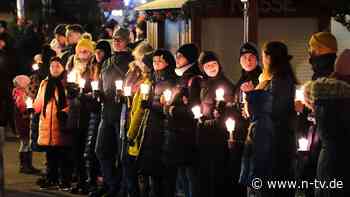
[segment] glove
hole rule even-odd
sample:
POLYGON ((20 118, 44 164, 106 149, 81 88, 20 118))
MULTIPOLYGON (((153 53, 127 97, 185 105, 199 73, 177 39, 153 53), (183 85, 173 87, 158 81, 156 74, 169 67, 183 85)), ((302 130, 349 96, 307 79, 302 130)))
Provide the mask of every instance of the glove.
POLYGON ((29 114, 34 113, 34 111, 35 113, 34 108, 28 108, 26 109, 29 114))

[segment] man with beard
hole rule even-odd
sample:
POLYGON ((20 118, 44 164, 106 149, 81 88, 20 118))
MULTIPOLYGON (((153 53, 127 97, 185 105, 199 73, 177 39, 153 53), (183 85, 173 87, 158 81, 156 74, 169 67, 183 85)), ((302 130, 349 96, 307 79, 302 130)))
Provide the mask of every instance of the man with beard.
MULTIPOLYGON (((305 108, 301 101, 295 101, 295 109, 298 113, 297 122, 297 137, 299 138, 303 137, 308 139, 309 147, 309 151, 306 155, 301 152, 298 153, 297 168, 297 177, 302 180, 314 180, 316 176, 317 163, 320 150, 321 146, 318 133, 316 133, 316 124, 315 120, 314 115, 311 111, 305 108)), ((313 81, 323 77, 329 77, 334 70, 334 66, 337 55, 337 41, 335 37, 331 33, 327 32, 319 32, 312 35, 308 43, 309 47, 309 54, 310 56, 309 61, 312 67, 313 72, 312 79, 313 81)), ((306 197, 314 197, 314 189, 309 189, 305 191, 306 197)))

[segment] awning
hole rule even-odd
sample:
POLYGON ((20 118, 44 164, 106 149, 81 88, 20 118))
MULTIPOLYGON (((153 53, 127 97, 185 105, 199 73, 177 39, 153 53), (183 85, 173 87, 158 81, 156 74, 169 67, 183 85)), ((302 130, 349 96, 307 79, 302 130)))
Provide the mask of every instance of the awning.
POLYGON ((154 1, 141 5, 135 8, 137 11, 152 10, 170 9, 175 9, 182 8, 185 3, 190 0, 154 0, 154 1))

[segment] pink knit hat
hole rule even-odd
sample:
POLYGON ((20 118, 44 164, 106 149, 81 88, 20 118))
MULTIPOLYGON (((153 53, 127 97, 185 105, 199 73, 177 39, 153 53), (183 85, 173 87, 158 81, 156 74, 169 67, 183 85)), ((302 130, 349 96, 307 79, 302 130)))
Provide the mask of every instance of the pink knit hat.
POLYGON ((25 88, 29 85, 31 80, 30 79, 28 76, 24 75, 19 75, 17 76, 13 79, 13 81, 14 85, 18 87, 25 88))
POLYGON ((337 73, 339 75, 345 76, 349 76, 350 74, 350 49, 345 49, 340 55, 337 59, 335 66, 335 73, 337 73))

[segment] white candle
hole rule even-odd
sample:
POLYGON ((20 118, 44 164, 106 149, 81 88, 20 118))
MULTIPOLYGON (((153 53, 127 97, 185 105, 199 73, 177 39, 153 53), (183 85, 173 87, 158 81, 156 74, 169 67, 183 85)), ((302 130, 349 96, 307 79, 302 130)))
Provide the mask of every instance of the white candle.
POLYGON ((91 85, 93 91, 97 91, 99 89, 98 85, 99 87, 99 82, 97 81, 93 81, 92 80, 91 85))
POLYGON ((191 109, 193 114, 194 114, 194 118, 197 119, 199 119, 202 115, 201 111, 201 107, 198 105, 195 106, 191 108, 193 109, 191 109))
POLYGON ((124 86, 124 96, 127 96, 128 97, 132 95, 132 88, 130 86, 126 86, 125 88, 124 86))
POLYGON ((115 84, 117 90, 122 90, 123 88, 123 80, 117 80, 116 79, 115 84))
POLYGON ((79 84, 79 86, 82 90, 85 86, 86 80, 84 79, 80 79, 79 84))
POLYGON ((144 95, 148 95, 150 90, 150 85, 146 84, 142 83, 144 84, 141 84, 140 89, 141 89, 141 93, 144 95))
POLYGON ((216 101, 224 101, 224 96, 225 92, 223 88, 218 88, 216 91, 216 101))
POLYGON ((26 101, 25 101, 27 109, 29 109, 33 108, 33 100, 29 97, 27 97, 26 101))
POLYGON ((39 70, 39 65, 35 63, 35 64, 32 65, 32 69, 35 71, 39 70))
POLYGON ((309 143, 307 139, 303 137, 304 138, 300 138, 298 141, 299 146, 298 151, 306 151, 310 150, 308 148, 309 143))
POLYGON ((70 83, 75 83, 76 81, 76 77, 75 72, 72 71, 68 73, 67 78, 67 82, 70 83))
POLYGON ((232 133, 235 129, 235 120, 232 118, 228 118, 225 123, 227 129, 230 133, 231 135, 232 133))
POLYGON ((172 97, 172 91, 168 89, 166 89, 163 93, 164 98, 167 103, 169 103, 172 97))
POLYGON ((295 96, 295 100, 298 101, 304 101, 304 89, 302 88, 298 89, 296 89, 295 96))

